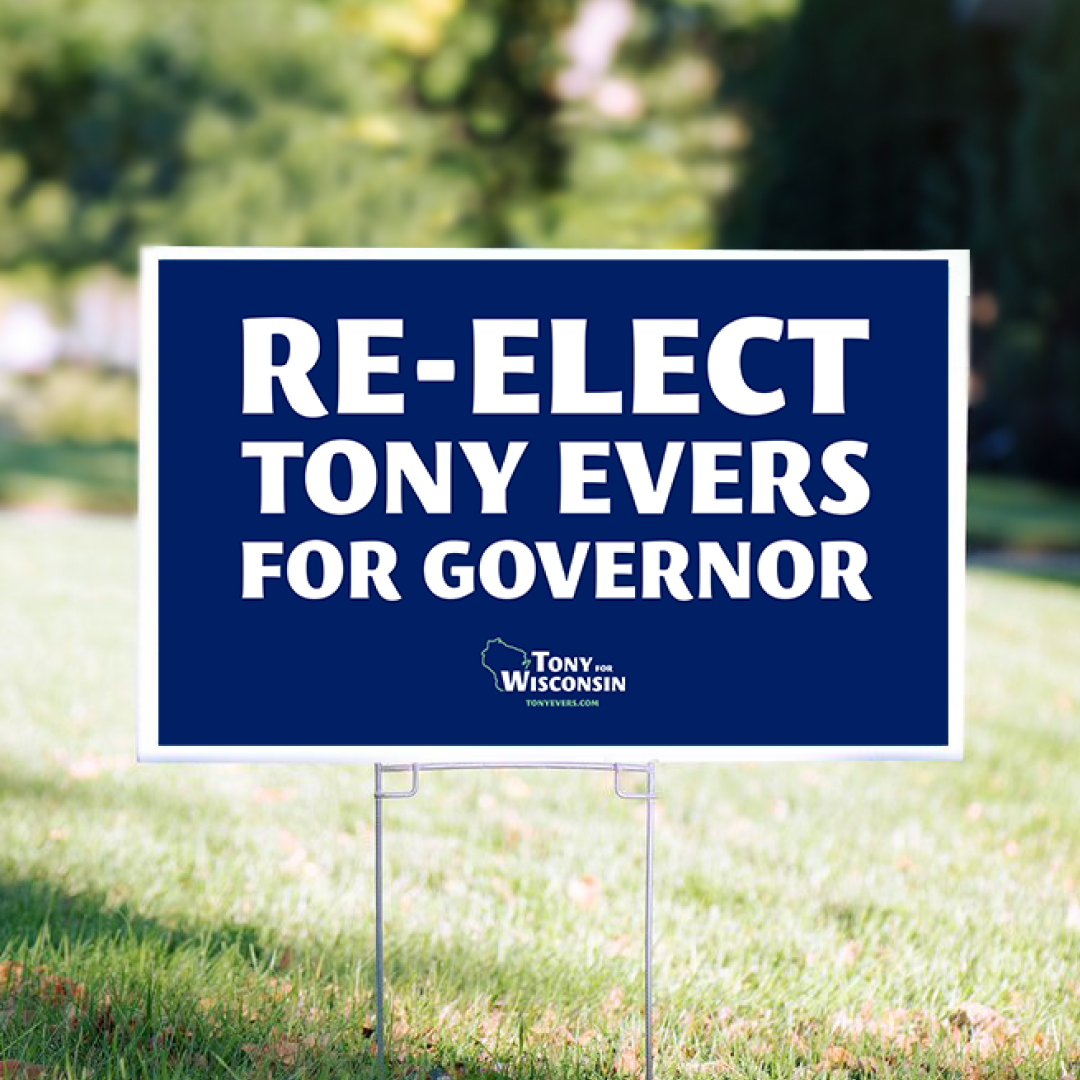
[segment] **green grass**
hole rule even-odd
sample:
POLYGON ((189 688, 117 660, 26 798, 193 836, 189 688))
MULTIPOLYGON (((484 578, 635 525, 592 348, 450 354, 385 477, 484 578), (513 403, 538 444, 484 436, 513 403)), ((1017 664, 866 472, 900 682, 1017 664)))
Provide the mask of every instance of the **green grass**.
MULTIPOLYGON (((967 759, 961 763, 859 763, 660 767, 655 979, 659 1077, 1047 1078, 1080 1072, 1080 588, 977 571, 970 579, 967 759)), ((372 794, 367 767, 134 766, 134 531, 129 521, 0 519, 0 1058, 33 1064, 58 1077, 362 1077, 372 1075, 372 794)), ((388 804, 388 935, 395 1074, 565 1079, 635 1074, 640 1037, 642 806, 617 800, 603 776, 509 773, 425 775, 418 799, 388 804)))
POLYGON ((1023 551, 1080 551, 1080 494, 1016 478, 973 474, 968 477, 967 531, 969 546, 1012 549, 1023 551))

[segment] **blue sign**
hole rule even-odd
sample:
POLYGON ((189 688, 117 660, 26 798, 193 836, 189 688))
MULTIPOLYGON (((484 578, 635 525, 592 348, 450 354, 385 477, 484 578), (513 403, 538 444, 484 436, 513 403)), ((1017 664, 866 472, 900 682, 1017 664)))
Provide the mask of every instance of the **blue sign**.
POLYGON ((962 751, 962 587, 968 271, 967 253, 514 252, 155 249, 144 253, 140 757, 151 760, 421 760, 459 758, 753 759, 807 757, 958 757, 962 751))

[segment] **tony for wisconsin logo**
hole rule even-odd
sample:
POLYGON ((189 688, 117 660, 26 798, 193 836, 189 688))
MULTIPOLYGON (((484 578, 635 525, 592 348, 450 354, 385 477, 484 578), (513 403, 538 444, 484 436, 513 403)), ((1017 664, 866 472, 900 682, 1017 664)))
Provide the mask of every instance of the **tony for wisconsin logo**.
POLYGON ((497 637, 487 640, 480 654, 481 665, 488 672, 496 690, 501 693, 516 693, 527 692, 531 694, 561 693, 626 692, 626 677, 615 674, 612 664, 597 662, 594 656, 562 655, 548 650, 526 649, 497 637))

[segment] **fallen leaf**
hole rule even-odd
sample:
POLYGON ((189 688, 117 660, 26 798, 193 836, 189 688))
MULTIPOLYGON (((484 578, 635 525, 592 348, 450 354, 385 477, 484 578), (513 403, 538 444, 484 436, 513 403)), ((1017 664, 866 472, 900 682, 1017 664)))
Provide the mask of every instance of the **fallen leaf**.
POLYGON ((287 1066, 292 1066, 296 1062, 302 1044, 284 1039, 280 1039, 273 1043, 263 1045, 245 1044, 240 1048, 257 1063, 276 1063, 287 1066))
POLYGON ((100 759, 92 755, 85 755, 70 763, 67 768, 68 775, 73 779, 82 781, 96 779, 104 771, 104 764, 100 759))
POLYGON ((617 1054, 614 1061, 614 1071, 619 1074, 632 1075, 639 1075, 642 1071, 640 1057, 637 1047, 632 1044, 626 1044, 617 1054))
POLYGON ((507 778, 503 781, 502 788, 503 792, 509 797, 516 800, 522 800, 527 798, 531 795, 532 791, 531 787, 518 777, 512 776, 507 778))
POLYGON ((130 768, 132 764, 132 760, 125 756, 117 755, 102 757, 91 753, 86 753, 72 761, 67 762, 65 766, 67 773, 72 779, 80 781, 93 780, 107 772, 120 772, 130 768))
POLYGON ((14 990, 18 988, 22 981, 24 969, 22 964, 12 961, 0 961, 0 988, 10 988, 14 990))
POLYGON ((982 1029, 1005 1019, 993 1009, 975 1001, 966 1001, 957 1006, 949 1016, 950 1023, 955 1027, 967 1029, 982 1029))
POLYGON ((611 1015, 618 1012, 622 1009, 624 1000, 624 990, 619 986, 614 986, 606 997, 601 1007, 604 1014, 611 1015))
POLYGON ((569 882, 568 894, 572 902, 586 910, 594 908, 600 900, 602 891, 602 884, 596 876, 591 874, 585 874, 569 882))
POLYGON ((285 828, 278 829, 278 842, 283 851, 288 854, 293 854, 298 851, 304 851, 297 837, 289 830, 285 828))
POLYGON ((1014 1042, 1018 1033, 1017 1025, 992 1008, 973 1001, 961 1003, 950 1015, 949 1019, 955 1042, 959 1045, 965 1044, 965 1050, 982 1057, 991 1056, 1014 1042))
POLYGON ((504 842, 507 847, 515 847, 531 833, 528 826, 514 809, 509 808, 502 814, 503 834, 504 842))
POLYGON ((296 795, 296 789, 292 787, 256 787, 252 793, 252 801, 261 804, 270 804, 291 801, 296 795))
POLYGON ((15 1059, 0 1060, 0 1078, 24 1078, 30 1080, 43 1076, 43 1071, 42 1067, 15 1059))
POLYGON ((1069 903, 1066 914, 1065 923, 1066 929, 1080 932, 1080 901, 1074 896, 1069 903))
POLYGON ((847 940, 841 947, 838 952, 837 958, 840 963, 848 966, 854 963, 858 957, 860 950, 860 945, 855 940, 847 940))
POLYGON ((512 903, 516 898, 513 889, 502 879, 498 877, 494 877, 491 882, 493 888, 506 903, 512 903))
POLYGON ((84 987, 57 976, 51 976, 42 969, 35 969, 35 973, 40 976, 40 988, 41 996, 47 1001, 57 1004, 67 1000, 81 1001, 86 997, 86 991, 84 987))
POLYGON ((827 1048, 825 1056, 829 1065, 835 1068, 851 1068, 856 1064, 856 1060, 852 1054, 844 1048, 837 1046, 831 1046, 827 1048))
POLYGON ((278 830, 278 843, 287 856, 281 867, 290 875, 314 878, 320 874, 320 866, 309 857, 307 850, 290 830, 283 828, 278 830))

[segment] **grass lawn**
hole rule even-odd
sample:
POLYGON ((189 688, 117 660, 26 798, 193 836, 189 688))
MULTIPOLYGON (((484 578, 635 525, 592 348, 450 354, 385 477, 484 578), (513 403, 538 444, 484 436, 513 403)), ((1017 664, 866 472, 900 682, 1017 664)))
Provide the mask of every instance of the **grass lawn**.
POLYGON ((1006 548, 1021 551, 1080 551, 1080 494, 1017 478, 972 474, 968 478, 967 527, 969 547, 1006 548))
MULTIPOLYGON (((962 763, 853 763, 659 768, 656 927, 657 1077, 1047 1078, 1080 1074, 1080 588, 982 571, 970 575, 967 759, 962 763)), ((134 766, 134 531, 130 521, 0 519, 0 1077, 363 1077, 372 1075, 372 792, 369 768, 134 766)), ((418 799, 388 804, 388 935, 395 1076, 561 1078, 639 1075, 642 806, 615 799, 606 776, 508 773, 425 775, 418 799)))

